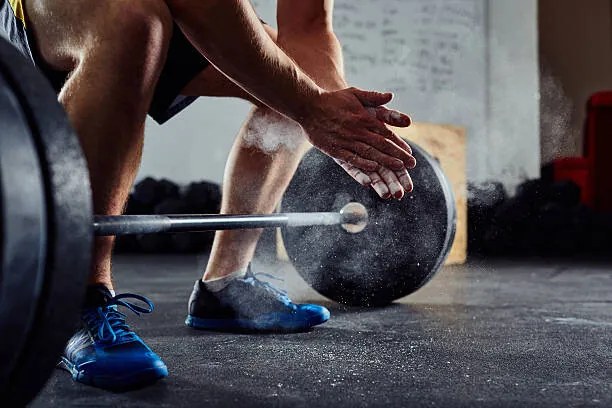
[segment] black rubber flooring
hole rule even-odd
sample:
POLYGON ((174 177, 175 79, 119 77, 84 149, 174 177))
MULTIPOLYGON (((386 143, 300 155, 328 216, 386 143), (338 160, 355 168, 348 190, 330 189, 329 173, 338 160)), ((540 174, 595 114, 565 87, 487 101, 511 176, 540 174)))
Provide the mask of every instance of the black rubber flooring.
POLYGON ((132 291, 149 297, 157 304, 153 315, 130 318, 131 324, 168 365, 171 377, 148 388, 124 393, 112 393, 73 383, 65 372, 57 371, 33 405, 37 407, 57 406, 212 407, 220 406, 347 407, 372 406, 411 407, 425 406, 452 407, 507 406, 581 406, 612 407, 612 264, 595 264, 542 261, 483 261, 443 269, 433 281, 417 293, 383 309, 352 309, 327 302, 308 287, 288 264, 256 264, 258 270, 274 273, 286 280, 283 285, 296 300, 324 302, 332 311, 331 321, 309 333, 277 335, 245 335, 198 332, 183 326, 187 298, 205 257, 122 257, 115 261, 115 273, 118 291, 132 291))

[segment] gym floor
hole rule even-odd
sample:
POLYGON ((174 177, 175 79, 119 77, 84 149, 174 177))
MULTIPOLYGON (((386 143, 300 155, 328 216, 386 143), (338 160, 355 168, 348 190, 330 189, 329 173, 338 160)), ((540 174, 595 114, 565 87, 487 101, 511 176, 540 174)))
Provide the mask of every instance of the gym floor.
POLYGON ((464 266, 445 268, 422 290, 388 307, 380 309, 354 309, 327 302, 308 287, 289 264, 256 264, 256 270, 274 273, 286 281, 281 283, 295 300, 322 302, 330 307, 333 319, 310 333, 277 335, 248 335, 199 332, 184 327, 187 297, 206 257, 178 256, 124 257, 115 260, 115 275, 119 292, 132 291, 150 297, 157 307, 152 315, 128 318, 134 328, 165 361, 170 371, 170 377, 149 388, 123 393, 112 393, 73 383, 65 372, 57 371, 33 406, 37 407, 96 406, 289 406, 293 407, 420 406, 612 406, 612 275, 609 262, 493 261, 473 261, 464 266))

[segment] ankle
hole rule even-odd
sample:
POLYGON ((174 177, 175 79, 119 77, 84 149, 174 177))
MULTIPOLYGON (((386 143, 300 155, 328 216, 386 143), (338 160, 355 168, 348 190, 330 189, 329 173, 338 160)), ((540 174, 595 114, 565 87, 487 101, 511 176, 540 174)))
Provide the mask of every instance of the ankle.
POLYGON ((115 292, 106 285, 102 283, 96 283, 92 284, 88 284, 84 302, 83 307, 86 309, 105 305, 109 300, 115 296, 115 292))
POLYGON ((111 273, 107 272, 95 271, 89 277, 87 285, 91 287, 97 286, 100 287, 104 287, 110 291, 113 291, 114 289, 111 277, 111 273))
POLYGON ((231 265, 227 264, 216 264, 218 263, 208 265, 202 278, 202 282, 206 282, 225 278, 227 277, 241 272, 243 276, 246 272, 251 261, 246 261, 244 262, 234 262, 233 261, 231 265))
POLYGON ((227 274, 221 277, 216 277, 210 278, 205 276, 205 278, 201 280, 202 284, 206 287, 206 289, 212 292, 218 292, 222 290, 226 287, 233 281, 237 279, 243 278, 247 272, 247 268, 243 269, 240 269, 229 274, 227 274))

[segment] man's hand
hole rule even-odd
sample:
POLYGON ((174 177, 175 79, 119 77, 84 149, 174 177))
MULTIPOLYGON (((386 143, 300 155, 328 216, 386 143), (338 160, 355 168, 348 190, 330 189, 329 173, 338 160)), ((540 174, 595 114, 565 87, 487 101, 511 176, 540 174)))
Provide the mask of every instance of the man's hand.
MULTIPOLYGON (((371 186, 381 198, 387 199, 392 198, 402 199, 405 192, 411 193, 414 187, 411 178, 406 169, 394 172, 384 167, 376 172, 365 173, 354 166, 341 160, 335 161, 352 177, 359 183, 366 187, 371 186)), ((368 108, 368 112, 373 116, 379 119, 389 125, 399 127, 405 127, 406 122, 403 114, 394 110, 382 106, 377 108, 368 108)))
POLYGON ((391 101, 392 94, 365 91, 353 88, 323 93, 320 99, 300 122, 308 138, 313 145, 333 158, 367 173, 379 172, 384 168, 403 173, 408 168, 414 168, 416 163, 409 146, 406 142, 387 128, 381 119, 389 121, 395 126, 406 127, 410 125, 410 119, 407 115, 387 109, 381 106, 391 101), (366 109, 371 107, 376 113, 376 118, 366 109))
MULTIPOLYGON (((384 167, 376 172, 365 173, 351 164, 336 159, 336 162, 350 175, 358 182, 365 186, 371 186, 381 198, 387 199, 394 198, 399 199, 403 198, 405 192, 409 193, 413 191, 413 183, 411 177, 405 169, 394 172, 384 167)), ((405 127, 405 115, 397 111, 388 109, 384 107, 367 108, 368 112, 374 117, 389 125, 399 127, 405 127)))

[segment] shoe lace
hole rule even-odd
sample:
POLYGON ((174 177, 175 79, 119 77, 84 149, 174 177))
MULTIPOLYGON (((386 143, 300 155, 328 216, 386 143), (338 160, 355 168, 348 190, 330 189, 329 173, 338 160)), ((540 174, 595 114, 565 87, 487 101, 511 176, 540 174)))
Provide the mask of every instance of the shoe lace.
POLYGON ((87 312, 84 317, 88 327, 93 328, 93 332, 97 331, 97 336, 100 341, 106 343, 112 343, 116 342, 118 338, 132 333, 126 321, 126 315, 117 310, 117 306, 122 306, 133 312, 139 316, 143 313, 148 314, 153 312, 154 306, 150 300, 143 296, 130 293, 124 293, 111 298, 107 302, 104 306, 100 306, 87 312), (135 299, 146 304, 146 308, 124 300, 127 299, 135 299))
POLYGON ((291 305, 293 304, 291 300, 288 296, 287 292, 274 286, 270 283, 266 281, 258 279, 260 277, 282 282, 284 282, 284 280, 273 275, 261 272, 253 273, 250 264, 247 268, 247 272, 244 278, 243 278, 245 282, 250 284, 256 287, 262 288, 273 295, 287 305, 291 305))

